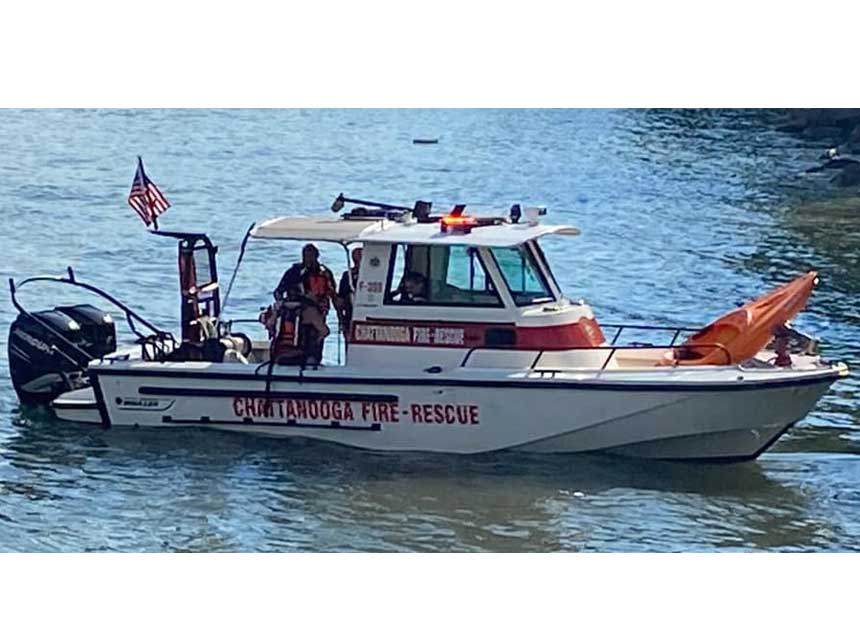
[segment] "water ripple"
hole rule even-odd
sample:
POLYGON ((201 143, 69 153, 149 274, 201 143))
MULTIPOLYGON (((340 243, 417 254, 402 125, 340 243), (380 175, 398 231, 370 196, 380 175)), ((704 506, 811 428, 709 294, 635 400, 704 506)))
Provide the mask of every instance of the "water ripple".
MULTIPOLYGON (((860 234, 856 223, 860 196, 798 174, 821 153, 814 145, 774 131, 768 111, 430 111, 374 110, 228 111, 1 111, 0 205, 2 277, 61 272, 71 263, 80 276, 115 292, 125 301, 145 301, 145 310, 158 324, 175 325, 175 246, 146 235, 125 200, 138 152, 174 205, 163 220, 167 227, 208 230, 219 245, 222 270, 233 264, 241 237, 250 221, 290 211, 322 211, 339 191, 397 201, 469 202, 486 210, 504 211, 514 202, 547 205, 553 218, 583 228, 575 244, 551 238, 545 245, 565 291, 592 303, 599 319, 704 322, 806 268, 821 269, 822 281, 798 326, 821 336, 823 352, 860 370, 860 234), (416 137, 440 137, 440 145, 421 147, 410 143, 416 137)), ((860 381, 855 374, 835 386, 808 417, 756 463, 727 466, 637 462, 605 456, 538 456, 503 454, 468 457, 375 454, 297 440, 285 442, 199 431, 110 430, 59 423, 47 412, 20 409, 9 382, 4 348, 11 307, 0 303, 0 550, 67 551, 401 551, 406 550, 511 551, 858 550, 860 381)), ((288 246, 251 252, 230 305, 254 313, 293 254, 288 246)), ((324 248, 324 258, 336 269, 343 267, 343 252, 324 248)))

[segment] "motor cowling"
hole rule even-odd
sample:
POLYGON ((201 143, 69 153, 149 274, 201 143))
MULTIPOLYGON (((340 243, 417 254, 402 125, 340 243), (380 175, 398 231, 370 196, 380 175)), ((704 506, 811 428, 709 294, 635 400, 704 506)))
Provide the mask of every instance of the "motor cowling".
POLYGON ((27 314, 21 313, 11 325, 8 343, 9 367, 14 388, 20 399, 27 403, 47 403, 66 391, 88 385, 86 374, 88 363, 116 350, 116 333, 112 318, 106 313, 90 305, 79 305, 74 307, 63 307, 27 314))
POLYGON ((81 328, 81 332, 85 346, 85 350, 95 358, 100 358, 108 354, 115 352, 117 347, 116 328, 111 315, 90 304, 79 304, 81 305, 56 307, 55 311, 63 313, 77 322, 81 328))

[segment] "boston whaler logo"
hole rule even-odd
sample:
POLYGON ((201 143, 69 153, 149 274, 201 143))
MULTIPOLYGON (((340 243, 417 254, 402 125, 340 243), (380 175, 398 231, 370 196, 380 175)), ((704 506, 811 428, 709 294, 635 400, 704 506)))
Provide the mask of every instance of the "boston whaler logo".
POLYGON ((16 328, 13 334, 31 346, 50 355, 53 351, 48 344, 34 337, 18 328, 16 328))
POLYGON ((128 397, 116 397, 116 404, 120 410, 139 411, 163 411, 170 408, 173 404, 173 400, 164 400, 148 398, 128 397))

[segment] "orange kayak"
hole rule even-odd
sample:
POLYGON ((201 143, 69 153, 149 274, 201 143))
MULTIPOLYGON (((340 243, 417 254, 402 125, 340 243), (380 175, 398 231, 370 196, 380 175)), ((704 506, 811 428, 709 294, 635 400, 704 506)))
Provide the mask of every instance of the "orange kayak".
POLYGON ((812 271, 729 313, 710 324, 689 338, 681 345, 673 349, 660 361, 659 365, 723 365, 741 362, 754 356, 770 342, 776 330, 790 320, 803 309, 817 281, 817 273, 812 271))

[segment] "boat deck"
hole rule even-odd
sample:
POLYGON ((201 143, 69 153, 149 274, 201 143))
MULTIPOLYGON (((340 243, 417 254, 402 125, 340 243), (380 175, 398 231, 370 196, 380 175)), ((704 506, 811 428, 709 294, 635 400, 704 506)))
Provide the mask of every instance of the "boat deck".
POLYGON ((847 375, 847 366, 822 361, 819 356, 792 355, 792 367, 778 367, 771 363, 775 353, 764 351, 756 358, 740 364, 724 366, 655 366, 664 349, 616 349, 609 360, 605 348, 561 351, 476 350, 457 364, 411 365, 402 361, 396 366, 373 367, 324 363, 318 366, 303 367, 291 365, 267 366, 266 352, 255 348, 247 363, 235 362, 214 363, 208 362, 149 362, 131 359, 95 364, 90 369, 99 375, 131 375, 156 378, 163 377, 258 379, 262 381, 271 376, 281 380, 339 379, 347 383, 371 384, 414 380, 427 381, 466 381, 470 384, 557 382, 638 385, 730 385, 792 383, 802 378, 809 379, 847 375))

